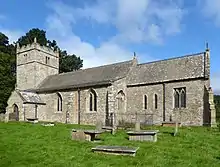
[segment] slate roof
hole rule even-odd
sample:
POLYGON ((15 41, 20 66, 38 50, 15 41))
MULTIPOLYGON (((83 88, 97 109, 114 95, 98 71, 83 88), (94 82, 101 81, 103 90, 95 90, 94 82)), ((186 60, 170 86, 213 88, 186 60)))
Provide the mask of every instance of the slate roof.
POLYGON ((16 91, 20 96, 23 101, 24 104, 39 104, 43 105, 45 104, 41 99, 39 95, 33 92, 24 91, 16 90, 16 91))
POLYGON ((89 86, 111 84, 112 82, 125 77, 129 71, 131 66, 133 65, 133 60, 129 60, 131 61, 128 61, 112 64, 96 67, 92 68, 82 69, 77 71, 65 73, 54 75, 47 77, 39 86, 35 91, 38 92, 51 91, 55 90, 59 90, 71 88, 76 88, 89 86))
POLYGON ((138 64, 136 68, 133 68, 133 69, 130 73, 127 78, 127 85, 129 86, 143 84, 159 83, 162 82, 187 79, 197 78, 204 77, 204 52, 201 53, 179 57, 163 60, 147 63, 142 64, 138 64))

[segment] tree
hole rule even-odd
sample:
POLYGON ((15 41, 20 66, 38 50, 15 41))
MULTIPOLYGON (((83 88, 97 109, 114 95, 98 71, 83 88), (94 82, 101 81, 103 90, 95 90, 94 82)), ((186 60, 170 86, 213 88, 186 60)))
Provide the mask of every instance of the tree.
POLYGON ((18 41, 17 41, 20 45, 21 46, 33 43, 34 41, 35 36, 37 38, 37 42, 41 45, 47 46, 48 41, 46 37, 46 31, 38 29, 39 28, 34 28, 30 30, 26 33, 26 34, 18 39, 18 41))
POLYGON ((79 56, 78 58, 77 56, 73 54, 74 55, 68 55, 66 51, 62 51, 61 53, 60 51, 60 65, 59 72, 61 73, 68 72, 76 70, 79 70, 83 65, 83 60, 81 60, 79 56))
POLYGON ((54 40, 51 41, 47 39, 46 35, 46 31, 38 29, 39 28, 34 28, 30 30, 25 34, 25 35, 19 38, 17 42, 22 46, 25 45, 30 44, 34 42, 34 38, 36 37, 39 44, 43 46, 47 46, 55 50, 57 50, 58 49, 60 53, 60 62, 59 71, 60 73, 67 72, 80 69, 83 65, 83 60, 75 55, 74 54, 70 55, 65 51, 62 51, 57 44, 58 43, 54 40))
POLYGON ((16 79, 13 73, 12 66, 13 65, 15 61, 15 57, 10 55, 6 53, 0 52, 0 79, 1 77, 0 84, 0 112, 5 112, 5 108, 7 107, 7 101, 10 95, 13 90, 15 85, 15 81, 16 79))
POLYGON ((15 79, 15 75, 16 60, 15 53, 15 47, 13 44, 9 44, 9 40, 7 36, 4 34, 0 32, 0 79, 1 77, 0 84, 0 112, 5 112, 5 108, 7 107, 7 101, 10 95, 12 90, 14 89, 16 77, 15 79))

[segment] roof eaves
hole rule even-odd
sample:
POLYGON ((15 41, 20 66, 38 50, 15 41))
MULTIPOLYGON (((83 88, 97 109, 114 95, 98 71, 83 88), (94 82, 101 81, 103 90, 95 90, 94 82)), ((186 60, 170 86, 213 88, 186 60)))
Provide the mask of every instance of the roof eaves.
POLYGON ((52 91, 65 90, 74 89, 87 87, 96 86, 109 85, 113 83, 109 80, 106 81, 98 82, 87 83, 74 85, 69 85, 57 87, 43 88, 35 89, 35 91, 39 93, 42 92, 52 91))

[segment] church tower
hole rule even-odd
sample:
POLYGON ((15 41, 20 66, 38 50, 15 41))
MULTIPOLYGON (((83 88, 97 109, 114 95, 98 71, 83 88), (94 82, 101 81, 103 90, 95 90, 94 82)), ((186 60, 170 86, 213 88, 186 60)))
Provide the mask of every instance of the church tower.
POLYGON ((41 46, 41 45, 37 43, 37 39, 35 37, 34 42, 35 43, 20 47, 18 43, 16 52, 17 58, 17 62, 16 85, 16 89, 22 90, 33 89, 37 88, 38 85, 47 77, 51 75, 58 74, 59 72, 59 52, 45 46, 41 46))

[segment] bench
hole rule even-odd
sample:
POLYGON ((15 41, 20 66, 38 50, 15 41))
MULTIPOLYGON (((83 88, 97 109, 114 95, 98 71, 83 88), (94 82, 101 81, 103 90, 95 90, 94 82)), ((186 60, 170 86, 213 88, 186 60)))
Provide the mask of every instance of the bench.
POLYGON ((38 123, 38 118, 27 118, 27 121, 31 123, 38 123))
POLYGON ((156 142, 157 140, 157 133, 160 131, 156 130, 150 130, 146 131, 130 131, 126 133, 129 135, 129 140, 136 141, 147 141, 156 142))
POLYGON ((94 147, 96 148, 92 148, 93 153, 94 152, 108 154, 120 155, 124 155, 135 156, 137 151, 140 148, 138 147, 136 148, 124 146, 105 146, 102 145, 98 146, 94 147))
POLYGON ((81 138, 86 140, 87 141, 95 141, 95 138, 97 134, 100 134, 104 132, 105 131, 93 130, 80 130, 72 129, 72 136, 73 140, 75 135, 76 136, 78 132, 82 132, 84 133, 84 137, 81 133, 78 134, 81 135, 81 138))

